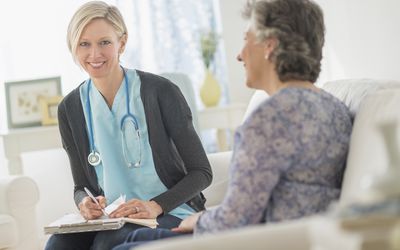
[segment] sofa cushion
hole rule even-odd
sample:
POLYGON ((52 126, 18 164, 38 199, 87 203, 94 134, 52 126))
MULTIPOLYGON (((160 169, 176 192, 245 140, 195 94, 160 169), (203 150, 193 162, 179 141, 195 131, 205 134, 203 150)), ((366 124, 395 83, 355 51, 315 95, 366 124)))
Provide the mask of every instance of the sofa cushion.
POLYGON ((353 118, 357 112, 362 101, 368 94, 376 92, 377 90, 386 89, 400 88, 400 81, 388 80, 364 79, 348 79, 346 80, 340 80, 328 82, 324 84, 322 88, 336 97, 346 104, 349 108, 353 118))
MULTIPOLYGON (((371 176, 375 176, 383 172, 388 167, 389 161, 389 157, 379 126, 389 121, 396 121, 397 131, 400 131, 400 88, 395 89, 383 89, 369 95, 362 101, 354 122, 352 135, 351 136, 350 146, 345 175, 343 183, 341 199, 340 203, 343 205, 364 200, 368 194, 362 192, 367 192, 365 182, 371 176)), ((397 144, 400 145, 400 139, 397 137, 397 144)))
POLYGON ((0 214, 0 236, 1 234, 0 241, 0 249, 11 247, 15 246, 17 244, 18 240, 17 225, 15 220, 11 216, 3 214, 0 214))
POLYGON ((396 119, 400 122, 400 115, 399 111, 400 103, 400 82, 392 80, 360 79, 350 79, 328 82, 322 86, 323 89, 343 101, 349 108, 354 119, 353 130, 351 137, 350 145, 340 201, 341 205, 355 202, 359 200, 361 196, 360 192, 363 186, 363 182, 367 176, 373 175, 384 170, 388 163, 388 158, 385 151, 385 146, 378 128, 379 124, 389 119, 396 119))
POLYGON ((226 152, 221 152, 209 154, 207 156, 212 168, 213 174, 213 179, 211 185, 202 192, 206 198, 206 207, 209 208, 220 204, 225 196, 227 189, 228 185, 229 167, 232 154, 232 151, 228 151, 226 152))

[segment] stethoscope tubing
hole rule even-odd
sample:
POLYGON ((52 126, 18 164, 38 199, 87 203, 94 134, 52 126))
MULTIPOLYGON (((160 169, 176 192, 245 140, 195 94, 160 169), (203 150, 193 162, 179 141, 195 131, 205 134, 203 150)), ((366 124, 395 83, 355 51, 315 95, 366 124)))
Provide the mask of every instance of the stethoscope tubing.
MULTIPOLYGON (((94 139, 92 119, 92 114, 90 101, 91 79, 89 79, 87 90, 87 106, 89 131, 89 135, 90 153, 88 157, 88 161, 91 166, 96 166, 101 162, 100 155, 95 146, 94 139), (91 161, 92 157, 98 160, 91 161)), ((126 95, 126 100, 127 112, 121 119, 120 128, 122 132, 124 123, 127 118, 131 118, 132 120, 139 139, 140 139, 140 134, 139 129, 138 122, 135 116, 130 112, 129 97, 129 93, 128 78, 125 69, 121 66, 124 76, 124 80, 126 95)), ((136 166, 140 165, 141 159, 134 165, 136 166)), ((140 154, 141 156, 141 145, 139 145, 140 154)), ((126 158, 125 154, 126 154, 125 150, 123 147, 125 159, 126 158)), ((130 164, 127 162, 128 166, 130 164)))

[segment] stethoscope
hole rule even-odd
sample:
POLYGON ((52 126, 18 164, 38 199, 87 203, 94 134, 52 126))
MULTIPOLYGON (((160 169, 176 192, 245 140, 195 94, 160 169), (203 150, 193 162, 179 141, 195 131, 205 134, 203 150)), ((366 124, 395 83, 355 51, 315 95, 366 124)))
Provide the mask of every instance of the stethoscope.
MULTIPOLYGON (((120 128, 122 135, 122 146, 124 158, 126 163, 129 168, 136 167, 140 167, 141 163, 142 153, 141 146, 140 133, 137 118, 130 112, 129 99, 128 79, 124 68, 121 67, 123 71, 126 95, 126 100, 127 112, 122 118, 120 124, 120 128), (131 161, 128 159, 130 155, 129 152, 129 148, 127 144, 128 139, 125 131, 129 123, 133 124, 137 137, 139 153, 139 159, 136 161, 131 161)), ((87 90, 87 106, 89 129, 89 134, 90 152, 88 156, 88 161, 90 165, 95 166, 99 165, 101 162, 101 156, 98 150, 96 149, 94 141, 92 121, 92 116, 90 100, 91 79, 89 79, 87 90)))

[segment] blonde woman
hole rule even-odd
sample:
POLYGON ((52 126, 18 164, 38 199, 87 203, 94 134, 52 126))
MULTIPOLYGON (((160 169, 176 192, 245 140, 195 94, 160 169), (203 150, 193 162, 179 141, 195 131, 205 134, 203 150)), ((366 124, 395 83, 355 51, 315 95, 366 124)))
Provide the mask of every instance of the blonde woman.
MULTIPOLYGON (((74 201, 85 219, 96 219, 103 215, 103 208, 124 193, 128 200, 109 216, 111 217, 157 218, 160 228, 172 228, 178 226, 181 220, 196 212, 203 210, 205 201, 201 191, 211 183, 212 175, 210 166, 201 143, 193 127, 190 109, 178 87, 162 77, 137 70, 124 68, 120 63, 119 59, 127 43, 128 35, 125 23, 117 8, 100 1, 93 1, 85 4, 76 11, 69 25, 67 36, 69 49, 77 63, 90 77, 64 98, 58 109, 59 125, 63 146, 69 157, 74 183, 74 201), (92 201, 85 190, 87 188, 95 195, 99 205, 92 201)), ((110 249, 124 240, 128 233, 140 227, 129 223, 121 229, 109 231, 53 235, 47 243, 46 249, 110 249)))

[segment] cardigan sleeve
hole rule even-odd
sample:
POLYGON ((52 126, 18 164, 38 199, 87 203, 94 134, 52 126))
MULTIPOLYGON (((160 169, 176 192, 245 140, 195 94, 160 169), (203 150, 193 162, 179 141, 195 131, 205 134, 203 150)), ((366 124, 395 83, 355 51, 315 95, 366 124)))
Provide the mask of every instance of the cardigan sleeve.
POLYGON ((153 198, 163 209, 164 213, 166 213, 185 202, 190 200, 197 195, 208 186, 209 186, 212 180, 212 174, 211 167, 199 137, 193 127, 191 111, 185 99, 177 86, 168 81, 167 84, 162 84, 158 98, 163 123, 166 130, 177 150, 184 164, 186 175, 167 191, 153 198))
POLYGON ((84 190, 84 187, 88 187, 96 195, 102 194, 102 191, 96 186, 97 180, 95 179, 94 170, 86 166, 85 163, 86 158, 84 155, 86 151, 84 148, 87 143, 84 142, 87 138, 77 138, 79 137, 83 137, 83 133, 79 128, 79 120, 77 116, 81 113, 76 110, 80 104, 68 99, 72 99, 77 96, 75 91, 70 95, 66 96, 60 104, 58 108, 58 114, 59 128, 62 141, 62 145, 68 156, 74 184, 74 200, 77 207, 83 198, 87 196, 84 190), (89 175, 93 180, 89 180, 89 175))

